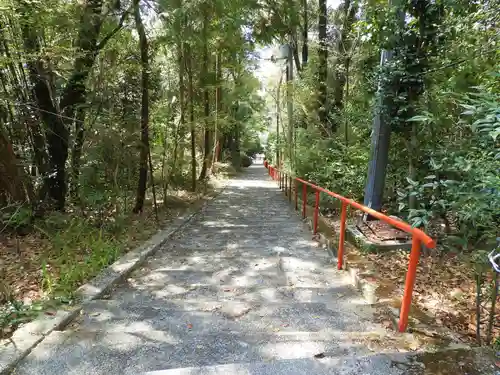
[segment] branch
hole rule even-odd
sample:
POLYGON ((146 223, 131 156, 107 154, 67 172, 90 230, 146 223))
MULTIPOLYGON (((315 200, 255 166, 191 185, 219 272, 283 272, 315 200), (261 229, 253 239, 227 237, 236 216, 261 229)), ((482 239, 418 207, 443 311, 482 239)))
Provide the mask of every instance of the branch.
POLYGON ((103 48, 104 48, 107 43, 112 37, 120 31, 123 27, 124 22, 129 14, 132 8, 131 6, 130 8, 125 11, 120 18, 118 25, 107 35, 96 45, 95 52, 99 51, 103 48))

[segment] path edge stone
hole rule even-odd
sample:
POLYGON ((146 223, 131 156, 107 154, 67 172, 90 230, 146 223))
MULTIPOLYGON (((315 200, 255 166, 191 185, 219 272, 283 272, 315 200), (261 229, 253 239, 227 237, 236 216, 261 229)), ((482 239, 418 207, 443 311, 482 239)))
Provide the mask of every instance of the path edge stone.
POLYGON ((205 197, 203 203, 191 208, 168 224, 168 229, 161 229, 143 244, 125 254, 109 266, 101 270, 99 274, 87 283, 80 286, 76 291, 78 298, 78 303, 70 309, 60 309, 49 315, 43 314, 16 330, 5 346, 1 343, 0 352, 0 375, 10 375, 19 362, 29 355, 33 349, 41 343, 45 337, 55 331, 62 330, 79 315, 86 304, 101 297, 143 263, 149 257, 158 251, 169 239, 186 225, 195 217, 202 213, 208 204, 220 194, 227 186, 229 179, 222 181, 216 180, 214 187, 214 192, 211 196, 205 197))

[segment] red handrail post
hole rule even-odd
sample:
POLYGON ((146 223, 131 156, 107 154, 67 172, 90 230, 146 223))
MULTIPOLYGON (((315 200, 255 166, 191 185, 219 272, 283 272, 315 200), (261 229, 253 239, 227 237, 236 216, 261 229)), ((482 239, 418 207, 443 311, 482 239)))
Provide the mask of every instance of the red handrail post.
POLYGON ((296 179, 295 181, 295 209, 297 212, 298 208, 298 183, 296 179))
POLYGON ((318 223, 319 207, 319 203, 320 193, 317 189, 315 199, 315 201, 314 221, 313 222, 313 233, 316 234, 317 232, 318 223))
POLYGON ((421 248, 421 244, 419 239, 415 236, 413 236, 412 241, 412 247, 410 255, 408 270, 406 277, 405 284, 403 299, 400 313, 399 324, 398 328, 400 332, 405 332, 407 327, 410 310, 411 307, 412 295, 416 277, 416 273, 420 255, 421 248))
POLYGON ((289 179, 289 184, 288 186, 289 190, 288 199, 289 197, 289 202, 293 201, 292 200, 292 177, 290 174, 289 179))
POLYGON ((307 185, 305 184, 303 184, 302 195, 303 204, 302 211, 302 215, 305 220, 307 214, 306 210, 307 200, 307 185))
POLYGON ((338 264, 337 266, 338 270, 341 270, 343 266, 344 247, 345 241, 345 231, 347 216, 347 208, 348 206, 346 202, 342 201, 341 206, 341 214, 340 225, 339 242, 337 258, 338 256, 338 264))

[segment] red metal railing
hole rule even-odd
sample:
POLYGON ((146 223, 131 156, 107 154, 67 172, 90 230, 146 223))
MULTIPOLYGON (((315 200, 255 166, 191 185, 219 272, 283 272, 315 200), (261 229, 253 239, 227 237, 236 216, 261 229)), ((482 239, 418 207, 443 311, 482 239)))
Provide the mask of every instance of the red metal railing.
POLYGON ((324 193, 341 201, 341 209, 339 241, 338 252, 338 261, 337 268, 342 270, 344 259, 344 249, 347 209, 349 206, 362 211, 399 229, 412 235, 412 245, 406 278, 404 292, 400 314, 398 328, 400 332, 404 332, 407 327, 412 297, 416 276, 416 272, 420 256, 421 244, 424 244, 428 248, 434 248, 436 244, 434 240, 418 228, 414 228, 409 224, 398 219, 393 218, 354 201, 309 182, 296 177, 292 177, 285 173, 270 165, 265 160, 264 164, 273 180, 278 180, 280 189, 284 189, 286 195, 291 201, 292 185, 292 180, 295 180, 295 209, 298 210, 298 198, 299 184, 302 184, 302 217, 306 218, 307 194, 307 188, 308 186, 315 191, 315 201, 313 217, 313 233, 316 234, 318 227, 319 203, 320 193, 324 193))

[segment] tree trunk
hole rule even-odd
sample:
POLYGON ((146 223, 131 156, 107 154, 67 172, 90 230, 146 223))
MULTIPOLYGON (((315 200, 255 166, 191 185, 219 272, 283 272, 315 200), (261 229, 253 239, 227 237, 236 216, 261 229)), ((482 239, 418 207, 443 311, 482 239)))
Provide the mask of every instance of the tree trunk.
MULTIPOLYGON (((102 14, 103 0, 85 0, 82 9, 77 40, 75 44, 77 55, 73 65, 73 71, 61 95, 58 111, 53 102, 51 88, 46 78, 53 73, 44 71, 43 62, 39 59, 35 58, 28 63, 28 68, 34 88, 34 95, 37 106, 40 110, 40 115, 47 128, 46 134, 49 159, 49 194, 55 202, 55 209, 64 210, 67 187, 66 174, 66 163, 68 156, 69 127, 73 124, 73 119, 78 108, 84 106, 86 101, 86 81, 99 51, 114 34, 121 28, 127 12, 123 14, 118 28, 116 28, 99 43, 97 42, 104 19, 102 14)), ((40 50, 39 38, 35 29, 30 25, 22 23, 22 30, 25 47, 30 54, 37 54, 40 50)), ((20 9, 23 16, 37 8, 24 7, 20 9)), ((83 142, 83 130, 78 129, 81 138, 78 142, 83 142)), ((85 118, 85 110, 79 116, 80 120, 85 118)), ((72 170, 79 171, 77 167, 72 170)))
POLYGON ((287 100, 287 114, 288 118, 287 141, 287 155, 290 168, 294 167, 293 151, 294 147, 293 142, 293 137, 295 124, 293 116, 294 111, 293 106, 293 81, 294 77, 293 68, 293 64, 292 51, 289 50, 288 61, 288 65, 286 70, 287 88, 286 92, 287 100))
POLYGON ((84 126, 85 116, 85 109, 80 107, 77 111, 76 115, 75 124, 75 131, 74 142, 71 155, 71 177, 70 192, 71 198, 76 201, 79 195, 79 185, 80 163, 81 157, 84 141, 84 134, 85 130, 84 126))
MULTIPOLYGON (((34 57, 27 62, 30 78, 33 84, 33 88, 32 92, 39 111, 39 115, 46 127, 46 135, 49 164, 48 173, 48 192, 54 203, 56 210, 64 210, 67 187, 66 182, 66 162, 68 155, 68 145, 69 131, 61 119, 55 106, 52 100, 51 92, 45 79, 46 73, 43 66, 43 62, 38 57, 34 57)), ((22 22, 22 31, 25 47, 27 52, 36 56, 40 50, 40 45, 36 30, 22 22)), ((24 9, 20 12, 24 13, 24 9)))
POLYGON ((141 142, 139 176, 135 206, 133 210, 134 213, 142 212, 144 205, 147 183, 148 164, 149 144, 149 91, 149 68, 148 43, 143 23, 141 17, 139 4, 140 0, 134 0, 134 15, 137 31, 139 36, 139 40, 141 59, 142 76, 141 79, 142 94, 141 107, 141 142))
POLYGON ((280 144, 281 146, 280 137, 280 94, 283 75, 281 74, 280 73, 280 78, 278 83, 276 101, 276 138, 277 136, 276 143, 276 165, 279 169, 281 167, 280 158, 280 144))
POLYGON ((302 0, 303 14, 303 31, 302 29, 303 36, 302 57, 302 65, 303 69, 307 64, 308 60, 308 7, 307 0, 302 0))
POLYGON ((194 98, 193 77, 192 58, 191 51, 191 47, 187 43, 186 56, 187 54, 188 74, 188 85, 189 101, 190 123, 191 152, 191 188, 193 192, 195 192, 197 183, 196 174, 196 130, 194 120, 194 98))
POLYGON ((86 81, 98 53, 97 43, 103 21, 101 14, 103 4, 103 0, 86 0, 83 7, 80 20, 78 35, 75 45, 76 52, 78 57, 74 60, 73 71, 65 87, 61 96, 60 107, 62 114, 70 119, 73 119, 78 106, 84 105, 86 100, 86 81))
MULTIPOLYGON (((211 133, 207 128, 208 126, 208 122, 209 121, 205 120, 204 143, 204 156, 202 168, 200 172, 199 181, 201 181, 205 180, 207 176, 207 172, 210 166, 211 152, 210 145, 211 133)), ((205 116, 207 116, 207 112, 206 108, 208 107, 207 102, 208 104, 208 99, 206 96, 204 100, 205 102, 205 116)))
MULTIPOLYGON (((180 119, 176 126, 174 133, 174 141, 173 158, 167 178, 167 185, 171 179, 172 180, 175 171, 182 170, 182 165, 183 155, 180 159, 181 165, 177 166, 179 159, 179 150, 183 151, 184 147, 182 140, 184 139, 185 117, 185 101, 184 72, 185 68, 184 55, 184 49, 185 45, 180 36, 182 35, 181 24, 181 19, 176 17, 175 26, 177 33, 178 31, 179 38, 177 41, 177 57, 178 69, 179 91, 179 99, 180 119)), ((181 9, 182 5, 182 1, 178 0, 176 4, 177 9, 181 9)))
POLYGON ((78 195, 78 182, 80 171, 80 161, 84 140, 85 130, 84 125, 86 113, 87 81, 89 75, 97 57, 100 51, 111 37, 122 25, 128 13, 127 11, 122 15, 118 27, 104 38, 98 44, 98 40, 104 19, 102 14, 103 0, 86 0, 83 6, 78 35, 75 45, 78 57, 74 60, 73 71, 62 93, 60 103, 60 111, 64 117, 63 120, 69 130, 74 123, 75 131, 75 140, 72 151, 71 162, 71 195, 75 200, 78 195))
POLYGON ((216 76, 216 83, 215 102, 216 113, 215 120, 214 143, 213 154, 212 167, 212 171, 215 164, 220 158, 220 152, 221 144, 220 146, 221 135, 220 137, 221 132, 218 126, 218 122, 220 114, 222 110, 222 91, 221 80, 222 72, 221 55, 218 51, 216 58, 216 64, 215 68, 216 76))
POLYGON ((240 137, 239 122, 236 118, 236 114, 238 113, 239 104, 237 102, 234 107, 234 111, 235 115, 234 114, 235 121, 232 133, 231 152, 231 158, 232 166, 236 169, 241 168, 240 145, 240 137))
POLYGON ((209 89, 207 79, 209 62, 208 43, 208 28, 209 18, 208 5, 204 3, 203 41, 204 39, 203 56, 203 62, 201 76, 201 83, 203 87, 204 115, 205 128, 204 135, 204 155, 202 168, 200 172, 199 180, 202 181, 206 179, 208 171, 210 167, 211 157, 211 148, 210 144, 211 138, 211 133, 209 127, 210 104, 209 97, 209 89))
MULTIPOLYGON (((32 174, 36 175, 36 169, 41 174, 43 181, 40 191, 41 199, 45 199, 45 193, 48 186, 48 158, 44 136, 40 127, 39 121, 33 118, 33 109, 26 105, 17 109, 18 117, 20 123, 25 123, 28 135, 32 144, 33 154, 32 174)), ((24 69, 19 72, 16 68, 16 59, 11 55, 5 32, 6 25, 0 22, 0 36, 2 51, 7 59, 8 72, 0 73, 2 84, 6 97, 8 97, 7 86, 10 86, 15 96, 19 103, 28 103, 31 89, 24 75, 24 69), (10 77, 7 76, 10 72, 10 77)), ((9 105, 9 112, 12 122, 16 121, 11 107, 9 105)))
POLYGON ((23 168, 19 166, 17 158, 13 150, 12 145, 7 136, 0 128, 0 196, 5 195, 17 203, 30 203, 33 198, 32 187, 29 179, 26 175, 23 168))
MULTIPOLYGON (((178 153, 174 156, 178 162, 178 166, 175 166, 176 169, 181 170, 184 168, 184 155, 186 144, 185 145, 187 131, 186 124, 186 91, 185 78, 186 64, 185 60, 186 44, 183 37, 187 22, 187 20, 183 17, 176 16, 175 23, 176 30, 178 34, 177 47, 177 53, 179 88, 180 123, 177 131, 178 153)), ((183 6, 183 0, 177 0, 176 4, 176 8, 181 10, 183 6)))
POLYGON ((318 65, 318 115, 322 133, 326 136, 329 132, 327 113, 327 60, 328 56, 327 41, 327 0, 319 0, 318 36, 319 38, 318 65))
MULTIPOLYGON (((345 94, 344 99, 346 103, 348 103, 349 97, 349 84, 350 62, 350 57, 348 57, 345 62, 345 94)), ((345 144, 347 148, 349 141, 349 136, 347 109, 346 111, 347 106, 344 106, 344 110, 343 114, 344 120, 345 144)))
POLYGON ((355 18, 356 13, 358 8, 356 4, 351 5, 351 0, 345 0, 343 4, 343 22, 340 41, 339 42, 339 50, 337 51, 339 56, 335 76, 335 82, 333 86, 333 92, 334 96, 333 105, 333 111, 335 115, 334 121, 332 123, 332 132, 335 132, 339 127, 342 116, 345 101, 344 98, 344 90, 346 85, 348 68, 351 51, 351 33, 355 18))
MULTIPOLYGON (((408 168, 409 178, 413 181, 417 180, 418 141, 417 136, 417 122, 411 122, 411 125, 409 139, 407 142, 408 158, 408 168)), ((416 195, 409 195, 409 209, 417 209, 418 202, 416 195)))

